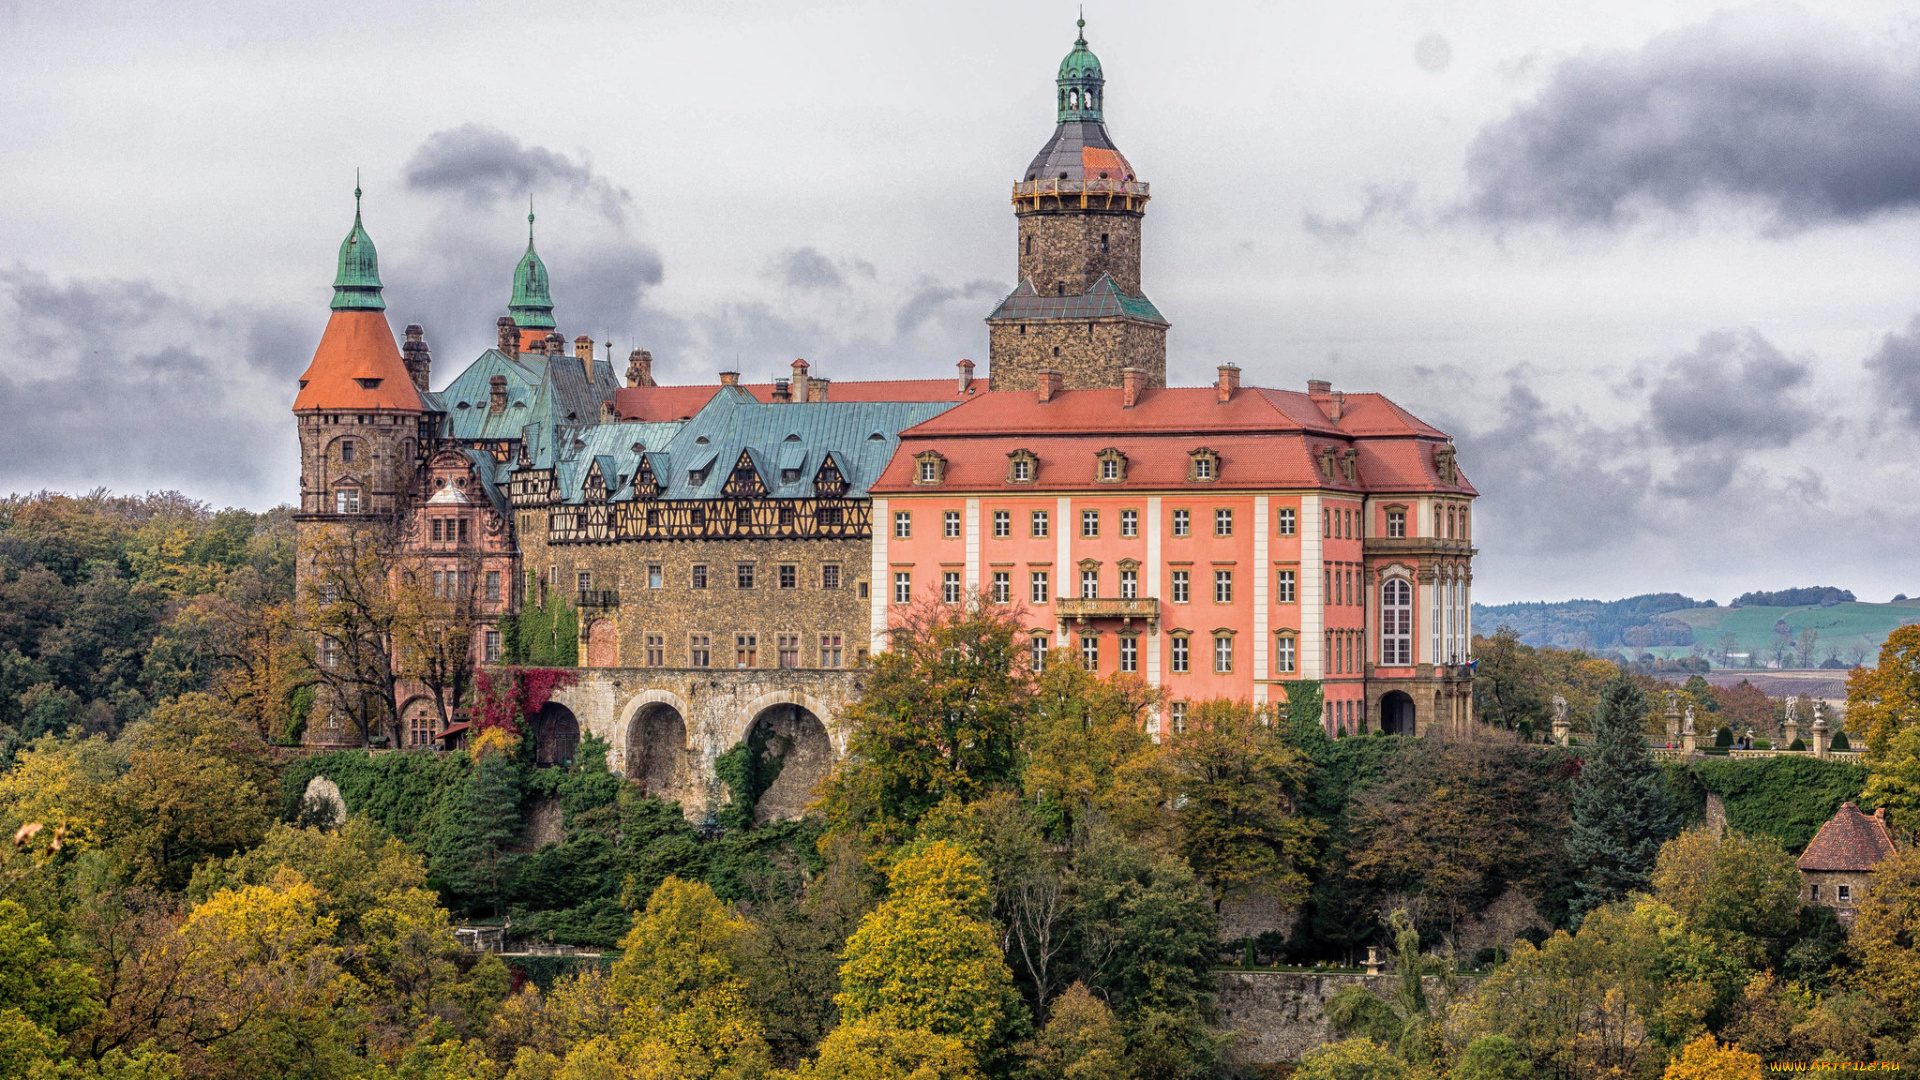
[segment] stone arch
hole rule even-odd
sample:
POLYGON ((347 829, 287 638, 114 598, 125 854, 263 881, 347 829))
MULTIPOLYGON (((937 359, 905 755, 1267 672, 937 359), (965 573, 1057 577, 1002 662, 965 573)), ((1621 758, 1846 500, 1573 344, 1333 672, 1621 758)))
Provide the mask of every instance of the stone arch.
POLYGON ((1417 729, 1416 706, 1412 697, 1404 691, 1394 690, 1386 693, 1380 698, 1381 732, 1392 735, 1415 735, 1417 729))
POLYGON ((581 732, 578 719, 570 708, 556 701, 549 701, 533 719, 532 728, 536 746, 536 763, 542 765, 571 764, 576 754, 581 732))
POLYGON ((769 707, 780 704, 796 705, 810 712, 820 720, 827 733, 836 754, 844 751, 838 732, 826 723, 826 718, 836 711, 819 699, 803 691, 797 690, 780 690, 761 695, 748 702, 741 714, 746 722, 737 738, 744 740, 754 720, 769 707))
POLYGON ((442 725, 438 706, 434 699, 425 695, 417 695, 404 703, 399 711, 400 747, 407 749, 431 748, 437 745, 437 737, 442 725))
MULTIPOLYGON (((836 750, 824 722, 812 708, 793 700, 775 700, 752 712, 741 741, 754 750, 763 766, 777 766, 777 773, 759 794, 752 811, 755 823, 800 817, 817 787, 830 773, 836 750)), ((780 694, 767 697, 803 698, 801 694, 780 694)))
POLYGON ((585 666, 593 668, 609 668, 619 666, 619 629, 614 620, 603 617, 592 620, 587 629, 585 666))
POLYGON ((651 793, 670 793, 683 786, 688 775, 688 742, 687 719, 693 711, 689 702, 671 691, 660 689, 647 689, 629 700, 614 731, 621 770, 627 778, 641 784, 651 793))

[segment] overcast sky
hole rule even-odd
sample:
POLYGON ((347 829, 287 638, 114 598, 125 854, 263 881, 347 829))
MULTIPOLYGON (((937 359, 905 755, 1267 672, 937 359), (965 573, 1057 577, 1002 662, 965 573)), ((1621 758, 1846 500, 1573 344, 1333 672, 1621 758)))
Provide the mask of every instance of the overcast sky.
MULTIPOLYGON (((1229 361, 1260 385, 1378 390, 1454 434, 1480 499, 1476 600, 1492 602, 1676 590, 1724 601, 1747 589, 1835 583, 1877 600, 1920 583, 1920 2, 1801 6, 1542 1, 1182 4, 1091 2, 1086 35, 1106 69, 1109 131, 1154 193, 1147 220, 1144 288, 1170 320, 1170 379, 1195 384, 1229 361)), ((425 325, 440 383, 487 345, 507 299, 531 190, 562 332, 651 348, 666 381, 709 380, 724 367, 763 379, 802 355, 831 378, 948 376, 961 356, 985 361, 984 315, 1014 280, 1010 185, 1052 130, 1053 71, 1074 37, 1072 3, 295 4, 0 0, 0 335, 0 490, 176 488, 217 504, 266 508, 294 495, 298 471, 288 406, 322 328, 358 166, 394 326, 425 325)))

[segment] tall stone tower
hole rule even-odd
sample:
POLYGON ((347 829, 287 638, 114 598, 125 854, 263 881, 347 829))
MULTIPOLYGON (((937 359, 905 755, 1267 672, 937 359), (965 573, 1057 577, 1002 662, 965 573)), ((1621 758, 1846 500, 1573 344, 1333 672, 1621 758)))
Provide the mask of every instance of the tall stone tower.
POLYGON ((1042 371, 1060 371, 1064 388, 1119 387, 1125 369, 1139 369, 1144 387, 1165 386, 1165 338, 1169 326, 1141 289, 1141 226, 1150 192, 1112 142, 1103 123, 1104 79, 1099 61, 1087 46, 1082 18, 1081 33, 1057 74, 1057 128, 1013 189, 1012 200, 1018 224, 1019 284, 989 316, 990 387, 995 390, 1035 389, 1042 371))
MULTIPOLYGON (((412 488, 421 424, 426 412, 413 372, 403 360, 386 317, 374 245, 362 225, 359 204, 361 193, 356 187, 356 215, 351 230, 341 246, 330 317, 311 364, 301 376, 295 406, 301 447, 301 494, 297 519, 302 530, 323 523, 390 520, 404 509, 412 488)), ((417 357, 418 376, 424 381, 423 357, 417 357)))

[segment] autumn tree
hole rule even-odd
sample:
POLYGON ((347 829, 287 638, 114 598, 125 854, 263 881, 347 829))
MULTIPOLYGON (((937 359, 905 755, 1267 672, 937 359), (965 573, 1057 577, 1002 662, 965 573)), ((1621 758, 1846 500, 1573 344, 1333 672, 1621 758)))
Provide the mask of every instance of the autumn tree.
POLYGON ((1872 884, 1858 905, 1849 944, 1860 965, 1863 987, 1897 1016, 1910 1021, 1920 1017, 1920 951, 1913 946, 1920 937, 1920 847, 1909 846, 1879 863, 1873 873, 1872 884))
POLYGON ((476 555, 467 555, 453 565, 442 559, 402 559, 395 564, 394 600, 396 607, 395 650, 402 674, 428 687, 442 725, 450 721, 454 708, 466 697, 478 666, 477 637, 482 627, 481 562, 476 555))
POLYGON ((1515 630, 1503 625, 1490 637, 1475 636, 1472 654, 1476 662, 1474 681, 1474 710, 1482 720, 1510 730, 1515 729, 1524 721, 1532 721, 1536 728, 1547 715, 1548 701, 1543 695, 1545 673, 1533 648, 1521 643, 1515 630))
POLYGON ((383 737, 399 743, 397 690, 402 675, 396 654, 403 616, 407 614, 389 557, 394 536, 389 526, 328 524, 319 528, 300 554, 311 573, 295 603, 295 625, 311 647, 311 670, 320 689, 322 706, 338 714, 363 741, 383 737))
POLYGON ((1032 1080, 1128 1080, 1132 1073, 1126 1061, 1124 1032, 1109 1007, 1089 992, 1083 983, 1075 982, 1060 996, 1041 1031, 1020 1049, 1032 1080))
POLYGON ((1865 794, 1874 804, 1890 808, 1903 829, 1913 828, 1907 818, 1920 804, 1920 622, 1896 628, 1882 646, 1876 668, 1857 667, 1849 674, 1846 716, 1849 729, 1867 737, 1869 778, 1865 794))
POLYGON ((1023 739, 1027 759, 1023 773, 1024 791, 1040 808, 1057 836, 1069 835, 1078 819, 1089 810, 1112 816, 1119 802, 1138 799, 1138 767, 1155 749, 1145 726, 1149 710, 1157 703, 1156 691, 1137 678, 1122 675, 1100 678, 1076 664, 1053 664, 1035 678, 1023 739))
POLYGON ((1593 723, 1594 745, 1583 764, 1575 792, 1567 850, 1579 875, 1578 909, 1588 911, 1646 887, 1660 845, 1675 832, 1675 816, 1648 749, 1644 728, 1648 708, 1645 696, 1626 676, 1618 677, 1603 690, 1593 723))
POLYGON ((1654 897, 1675 910, 1690 929, 1708 936, 1722 949, 1740 956, 1749 967, 1759 970, 1769 966, 1769 954, 1778 955, 1799 928, 1800 876, 1793 857, 1769 837, 1751 837, 1735 832, 1719 837, 1705 827, 1687 830, 1661 847, 1650 879, 1654 897))
POLYGON ((1306 871, 1312 867, 1317 824, 1298 815, 1296 807, 1308 767, 1305 757, 1286 743, 1267 715, 1242 702, 1214 700, 1194 704, 1182 729, 1168 733, 1163 743, 1176 794, 1172 813, 1179 851, 1211 887, 1216 907, 1257 887, 1289 904, 1303 898, 1307 888, 1306 871))
POLYGON ((1685 1046, 1680 1055, 1668 1064, 1662 1075, 1662 1080, 1761 1080, 1769 1074, 1760 1057, 1729 1044, 1724 1046, 1711 1035, 1703 1034, 1685 1046))

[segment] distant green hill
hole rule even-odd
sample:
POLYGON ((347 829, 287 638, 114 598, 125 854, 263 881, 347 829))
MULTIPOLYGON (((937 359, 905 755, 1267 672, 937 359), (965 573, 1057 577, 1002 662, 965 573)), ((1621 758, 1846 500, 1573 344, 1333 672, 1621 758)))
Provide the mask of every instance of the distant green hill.
MULTIPOLYGON (((1871 662, 1888 634, 1903 623, 1920 622, 1920 598, 1880 604, 1851 601, 1779 606, 1719 606, 1677 594, 1647 594, 1618 601, 1577 600, 1561 602, 1474 606, 1475 631, 1487 635, 1503 625, 1512 627, 1527 644, 1636 655, 1646 651, 1665 657, 1685 655, 1699 648, 1719 664, 1725 636, 1734 636, 1730 652, 1754 654, 1762 665, 1771 658, 1778 624, 1796 637, 1808 627, 1820 635, 1813 662, 1818 666, 1832 657, 1849 666, 1859 657, 1871 662)), ((1840 590, 1808 589, 1742 596, 1771 600, 1823 595, 1831 601, 1840 590)))

